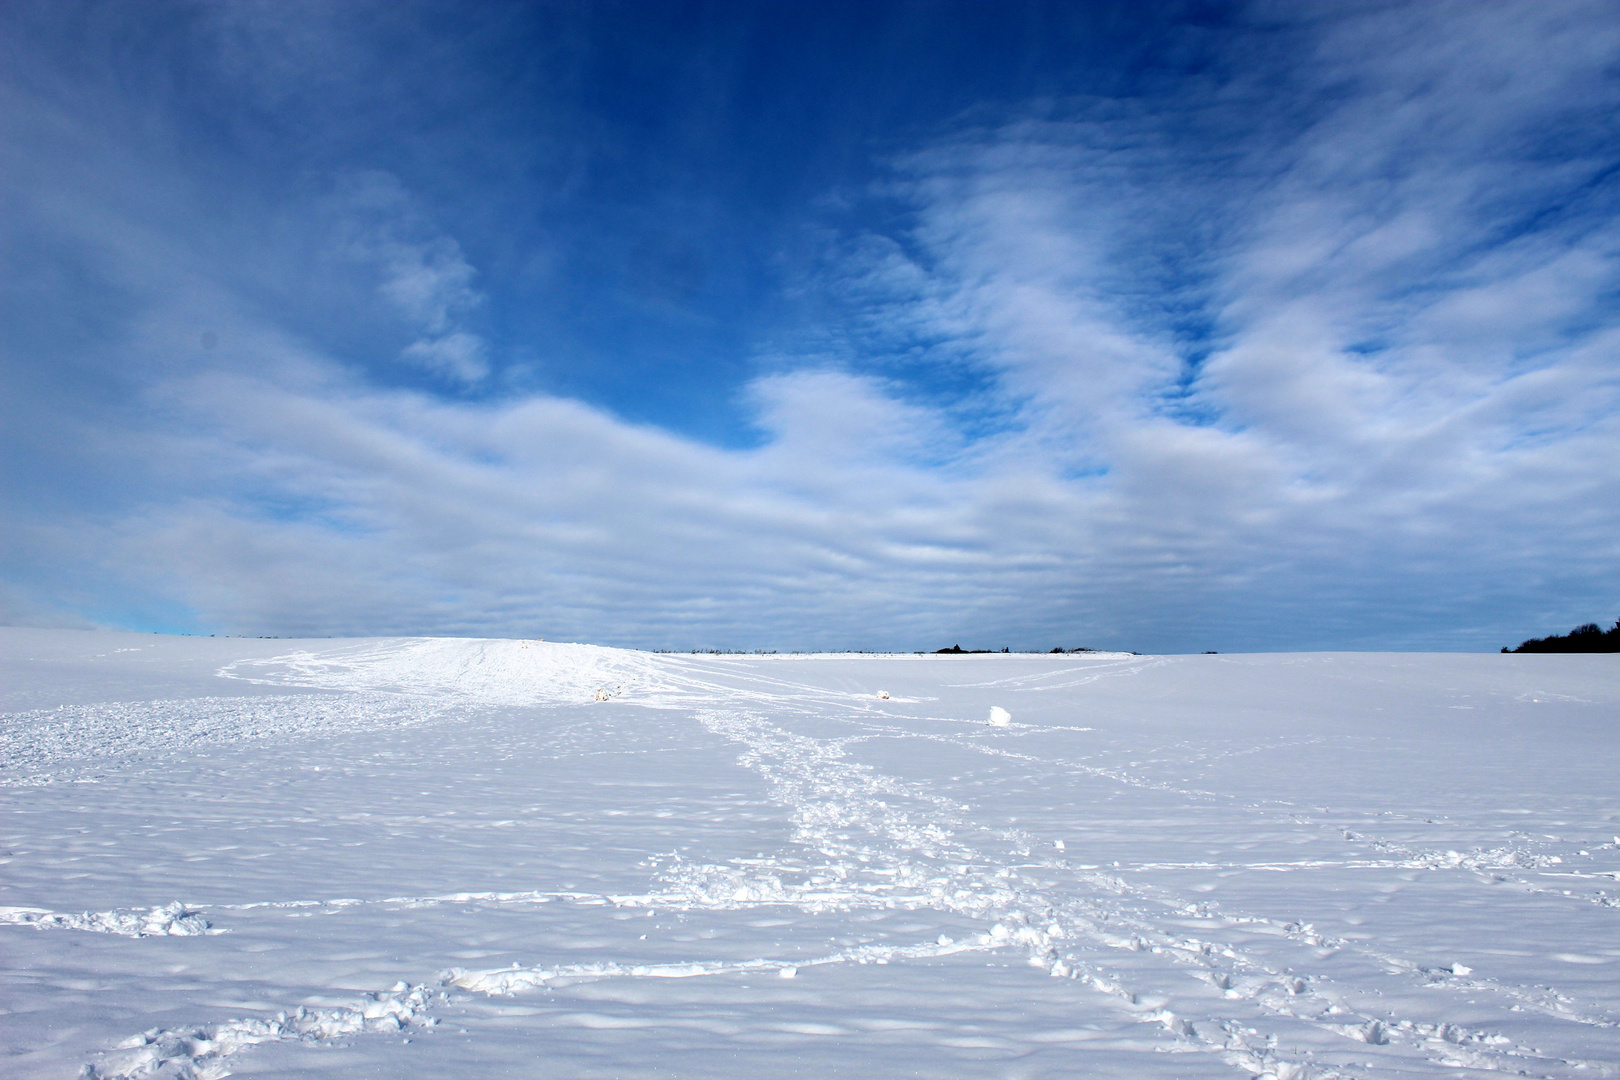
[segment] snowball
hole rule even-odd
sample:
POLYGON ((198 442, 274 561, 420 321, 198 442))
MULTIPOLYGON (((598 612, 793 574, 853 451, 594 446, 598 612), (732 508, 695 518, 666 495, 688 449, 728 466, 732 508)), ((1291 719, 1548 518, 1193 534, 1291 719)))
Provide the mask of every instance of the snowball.
POLYGON ((1011 720, 1011 714, 1006 710, 998 706, 991 707, 988 721, 991 726, 1004 727, 1009 725, 1011 720))

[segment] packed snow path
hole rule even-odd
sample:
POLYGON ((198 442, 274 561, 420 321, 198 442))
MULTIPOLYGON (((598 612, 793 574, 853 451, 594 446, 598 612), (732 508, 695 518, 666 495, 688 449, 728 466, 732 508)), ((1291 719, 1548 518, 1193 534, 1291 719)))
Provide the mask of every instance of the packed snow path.
POLYGON ((8 806, 0 839, 3 1073, 22 1077, 613 1076, 1237 1077, 1620 1076, 1620 663, 1610 656, 663 656, 540 642, 435 640, 288 643, 0 629, 0 780, 8 806))

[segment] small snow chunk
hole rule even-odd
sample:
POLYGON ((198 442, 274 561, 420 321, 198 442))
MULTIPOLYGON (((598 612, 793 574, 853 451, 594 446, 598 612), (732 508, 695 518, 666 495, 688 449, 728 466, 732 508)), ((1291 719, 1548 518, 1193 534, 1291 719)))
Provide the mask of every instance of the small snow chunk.
POLYGON ((949 946, 954 944, 954 939, 942 933, 937 937, 937 944, 941 946, 949 946))
POLYGON ((1372 1019, 1360 1028, 1355 1030, 1354 1037, 1370 1045, 1383 1045, 1387 1043, 1387 1036, 1383 1025, 1378 1019, 1372 1019))
POLYGON ((787 979, 795 978, 797 974, 797 967, 789 966, 779 970, 778 974, 780 978, 787 979))
POLYGON ((1011 719, 1011 714, 1003 708, 998 706, 993 706, 990 711, 988 722, 990 726, 1001 727, 1009 726, 1011 719))
POLYGON ((1452 963, 1451 970, 1454 975, 1461 976, 1467 976, 1472 974, 1474 970, 1470 967, 1459 963, 1452 963))
POLYGON ((1065 851, 1066 847, 1065 842, 1060 839, 1054 841, 1054 848, 1059 851, 1065 851))

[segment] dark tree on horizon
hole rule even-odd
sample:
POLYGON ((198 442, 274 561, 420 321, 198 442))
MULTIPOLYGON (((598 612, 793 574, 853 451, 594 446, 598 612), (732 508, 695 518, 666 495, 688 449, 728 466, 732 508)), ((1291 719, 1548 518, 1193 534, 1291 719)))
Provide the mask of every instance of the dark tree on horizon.
POLYGON ((1567 634, 1528 639, 1512 650, 1504 647, 1502 653, 1609 653, 1620 652, 1620 619, 1606 632, 1598 623, 1588 623, 1577 627, 1567 634))

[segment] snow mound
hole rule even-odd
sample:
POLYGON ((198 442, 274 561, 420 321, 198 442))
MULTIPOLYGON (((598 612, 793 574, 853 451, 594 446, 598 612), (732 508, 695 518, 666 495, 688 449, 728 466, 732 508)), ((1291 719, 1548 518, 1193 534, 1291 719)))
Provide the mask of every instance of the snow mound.
POLYGON ((221 669, 220 675, 265 685, 310 687, 330 690, 385 692, 489 706, 543 706, 607 700, 639 687, 650 688, 659 685, 651 658, 639 653, 587 645, 522 640, 429 638, 372 641, 320 651, 300 651, 264 659, 240 660, 221 669))

